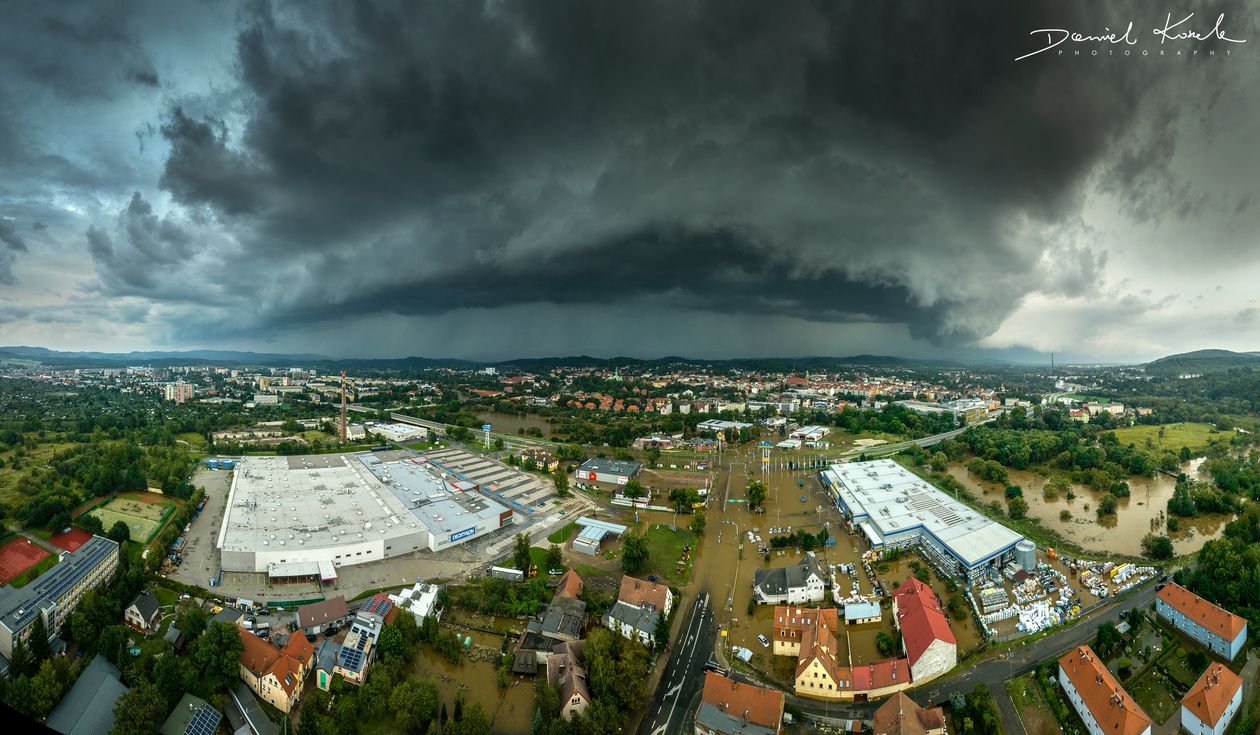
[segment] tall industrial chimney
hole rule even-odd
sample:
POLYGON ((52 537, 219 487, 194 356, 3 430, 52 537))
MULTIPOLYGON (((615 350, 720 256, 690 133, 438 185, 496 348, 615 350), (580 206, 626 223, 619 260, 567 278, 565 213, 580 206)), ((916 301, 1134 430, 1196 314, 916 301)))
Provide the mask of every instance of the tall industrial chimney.
POLYGON ((346 395, 345 370, 341 370, 341 408, 340 419, 339 436, 342 443, 346 441, 347 430, 346 419, 346 395))

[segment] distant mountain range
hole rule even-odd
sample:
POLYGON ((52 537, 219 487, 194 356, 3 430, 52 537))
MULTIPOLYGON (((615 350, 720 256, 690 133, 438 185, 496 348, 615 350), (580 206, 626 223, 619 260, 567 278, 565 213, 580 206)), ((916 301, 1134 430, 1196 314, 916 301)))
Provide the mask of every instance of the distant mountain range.
MULTIPOLYGON (((576 356, 514 359, 494 362, 412 356, 400 358, 365 359, 335 358, 311 353, 293 354, 211 350, 170 351, 136 351, 124 353, 58 351, 40 347, 0 346, 0 360, 9 359, 33 361, 55 367, 113 367, 142 365, 160 367, 199 365, 225 365, 271 367, 299 366, 321 368, 358 368, 376 370, 417 370, 429 368, 470 368, 488 366, 536 371, 567 367, 648 368, 679 364, 712 365, 752 370, 801 371, 820 371, 832 368, 856 366, 885 367, 961 367, 964 363, 946 360, 925 360, 876 355, 861 355, 844 357, 750 358, 714 360, 669 356, 652 359, 625 357, 599 358, 584 355, 576 356)), ((986 359, 983 364, 990 366, 1008 366, 1014 364, 986 359)))
POLYGON ((1237 352, 1220 349, 1205 349, 1195 351, 1171 355, 1153 361, 1145 365, 1146 372, 1157 375, 1173 375, 1217 372, 1235 368, 1260 368, 1260 352, 1237 352))

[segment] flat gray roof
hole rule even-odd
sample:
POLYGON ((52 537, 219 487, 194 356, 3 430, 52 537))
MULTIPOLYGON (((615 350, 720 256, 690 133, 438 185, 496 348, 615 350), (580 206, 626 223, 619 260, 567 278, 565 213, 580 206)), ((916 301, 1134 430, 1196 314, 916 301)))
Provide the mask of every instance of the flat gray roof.
POLYGON ((843 507, 856 521, 869 523, 886 542, 892 536, 909 532, 928 534, 968 567, 975 567, 1008 550, 1023 539, 1022 535, 986 517, 938 489, 891 459, 833 465, 822 473, 824 479, 837 493, 843 507))
POLYGON ((510 510, 475 490, 463 491, 452 488, 449 482, 457 480, 452 475, 443 480, 441 471, 424 460, 408 458, 385 463, 372 455, 362 456, 363 464, 407 512, 417 519, 435 536, 444 537, 477 525, 488 525, 498 529, 501 514, 510 510))
POLYGON ((247 457, 238 467, 224 525, 223 550, 254 552, 292 547, 296 550, 335 548, 371 534, 390 539, 405 536, 420 530, 421 524, 367 468, 355 454, 333 454, 284 457, 247 457))
POLYGON ((73 686, 50 715, 45 723, 47 727, 65 735, 93 735, 110 732, 114 724, 114 709, 116 701, 129 690, 120 680, 121 673, 101 655, 97 654, 80 675, 73 686))

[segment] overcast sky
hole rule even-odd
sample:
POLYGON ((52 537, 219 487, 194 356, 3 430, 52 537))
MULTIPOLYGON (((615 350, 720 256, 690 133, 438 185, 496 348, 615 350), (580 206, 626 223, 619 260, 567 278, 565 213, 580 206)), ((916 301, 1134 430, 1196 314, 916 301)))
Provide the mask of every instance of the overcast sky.
POLYGON ((0 28, 0 343, 97 350, 223 348, 365 356, 417 355, 487 359, 565 354, 716 357, 874 354, 1001 357, 1128 361, 1199 348, 1260 349, 1260 22, 1244 0, 1165 8, 1142 2, 694 1, 592 3, 587 0, 244 3, 213 0, 30 2, 8 1, 0 28), (1132 43, 1072 43, 1017 61, 1057 36, 1036 29, 1121 33, 1132 20, 1132 43), (1183 29, 1207 35, 1223 12, 1222 40, 1159 39, 1170 8, 1183 29))

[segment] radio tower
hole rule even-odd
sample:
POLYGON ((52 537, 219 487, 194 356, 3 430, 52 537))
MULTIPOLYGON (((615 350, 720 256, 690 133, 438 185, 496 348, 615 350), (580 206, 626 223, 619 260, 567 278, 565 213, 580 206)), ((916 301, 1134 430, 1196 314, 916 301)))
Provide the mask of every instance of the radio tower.
POLYGON ((339 433, 340 440, 343 444, 346 440, 346 397, 345 370, 341 370, 341 407, 339 433))

